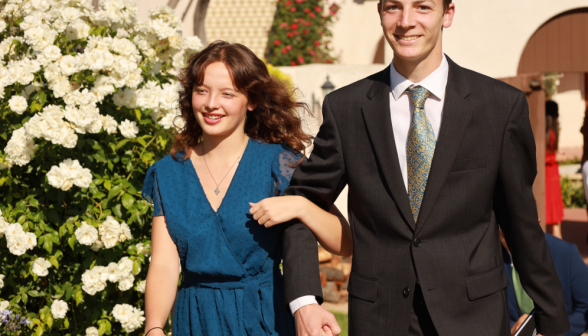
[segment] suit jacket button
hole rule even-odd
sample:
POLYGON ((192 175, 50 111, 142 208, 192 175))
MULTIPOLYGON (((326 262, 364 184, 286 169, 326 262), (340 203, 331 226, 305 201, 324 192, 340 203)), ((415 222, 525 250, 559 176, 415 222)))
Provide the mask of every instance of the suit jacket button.
POLYGON ((413 240, 413 245, 416 247, 420 247, 422 243, 421 239, 417 238, 413 240))
POLYGON ((407 287, 406 286, 403 290, 403 295, 406 299, 409 295, 410 289, 407 287))

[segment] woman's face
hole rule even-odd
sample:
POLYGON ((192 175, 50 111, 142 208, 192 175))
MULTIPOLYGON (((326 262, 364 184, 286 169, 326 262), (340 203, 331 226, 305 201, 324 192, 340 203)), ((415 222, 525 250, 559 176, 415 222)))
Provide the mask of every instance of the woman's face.
POLYGON ((244 133, 245 120, 247 111, 256 108, 249 104, 247 97, 244 93, 237 91, 227 68, 223 62, 215 62, 208 65, 205 70, 204 79, 202 85, 193 87, 192 98, 192 105, 194 114, 205 135, 216 136, 229 136, 236 132, 244 133))

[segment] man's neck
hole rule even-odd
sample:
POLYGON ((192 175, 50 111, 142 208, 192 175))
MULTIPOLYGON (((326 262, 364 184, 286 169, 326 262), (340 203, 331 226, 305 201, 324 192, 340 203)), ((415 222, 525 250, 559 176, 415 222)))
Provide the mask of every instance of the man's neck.
POLYGON ((437 69, 438 69, 441 64, 443 59, 443 51, 434 49, 426 58, 419 60, 408 60, 395 56, 393 60, 393 65, 397 72, 413 83, 418 83, 427 77, 437 69))

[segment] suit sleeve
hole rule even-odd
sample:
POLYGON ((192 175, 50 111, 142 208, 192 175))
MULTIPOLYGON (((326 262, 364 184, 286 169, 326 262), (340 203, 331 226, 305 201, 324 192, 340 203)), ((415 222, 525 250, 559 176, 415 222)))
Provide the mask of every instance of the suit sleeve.
POLYGON ((572 301, 572 310, 569 315, 569 319, 571 327, 570 331, 565 335, 579 335, 588 329, 588 268, 584 262, 576 246, 575 245, 570 248, 570 285, 572 301))
MULTIPOLYGON (((346 184, 344 160, 339 135, 329 102, 329 96, 326 96, 323 106, 323 123, 314 141, 314 149, 309 159, 299 165, 290 182, 290 186, 285 190, 284 195, 297 195, 305 197, 326 211, 330 208, 346 184)), ((317 297, 318 302, 322 304, 322 289, 320 281, 317 247, 317 240, 311 231, 300 221, 292 221, 285 230, 283 237, 283 266, 285 289, 285 298, 287 303, 306 295, 313 295, 317 297)))
POLYGON ((528 105, 524 93, 520 93, 511 111, 504 133, 501 151, 499 171, 494 196, 494 211, 512 255, 514 266, 518 271, 523 287, 534 302, 536 311, 535 315, 539 333, 546 335, 557 335, 565 333, 569 328, 569 323, 564 301, 562 288, 543 232, 538 222, 536 205, 532 190, 532 186, 537 173, 536 166, 536 149, 533 135, 529 119, 528 105))

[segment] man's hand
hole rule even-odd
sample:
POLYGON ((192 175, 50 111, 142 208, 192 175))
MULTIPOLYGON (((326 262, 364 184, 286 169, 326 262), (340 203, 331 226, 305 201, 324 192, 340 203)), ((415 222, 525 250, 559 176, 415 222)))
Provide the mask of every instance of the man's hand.
POLYGON ((511 336, 515 336, 514 335, 528 316, 528 314, 524 314, 516 321, 511 329, 511 336))
POLYGON ((294 315, 296 322, 297 336, 335 336, 340 334, 341 330, 333 314, 329 312, 317 304, 311 304, 302 307, 295 312, 294 315))

